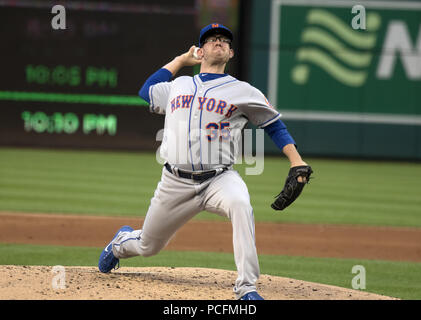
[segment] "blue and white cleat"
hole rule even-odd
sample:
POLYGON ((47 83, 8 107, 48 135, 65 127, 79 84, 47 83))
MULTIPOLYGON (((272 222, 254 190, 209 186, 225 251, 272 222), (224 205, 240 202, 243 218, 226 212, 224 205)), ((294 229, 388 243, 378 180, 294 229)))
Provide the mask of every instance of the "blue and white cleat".
POLYGON ((112 250, 113 240, 122 232, 130 232, 134 229, 129 226, 122 226, 115 235, 112 240, 104 249, 101 254, 99 258, 98 267, 101 272, 106 273, 110 272, 119 262, 119 258, 118 260, 114 255, 112 250))
POLYGON ((241 297, 240 300, 264 300, 263 297, 262 297, 255 291, 251 291, 253 292, 250 292, 241 297))

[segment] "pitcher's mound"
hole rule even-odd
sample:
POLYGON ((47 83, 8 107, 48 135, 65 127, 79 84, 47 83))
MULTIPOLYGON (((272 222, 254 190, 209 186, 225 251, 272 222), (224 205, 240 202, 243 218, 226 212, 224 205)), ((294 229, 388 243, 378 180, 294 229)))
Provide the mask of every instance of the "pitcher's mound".
MULTIPOLYGON (((17 299, 21 300, 32 299, 36 300, 65 299, 77 299, 98 300, 102 299, 147 300, 230 300, 235 299, 232 289, 237 275, 234 271, 200 268, 171 268, 167 267, 133 268, 123 267, 108 274, 100 273, 96 267, 18 266, 7 265, 0 267, 0 299, 17 299)), ((368 299, 372 300, 395 299, 390 297, 344 288, 269 275, 261 275, 257 284, 259 292, 266 300, 291 300, 304 299, 308 300, 351 299, 368 299)))

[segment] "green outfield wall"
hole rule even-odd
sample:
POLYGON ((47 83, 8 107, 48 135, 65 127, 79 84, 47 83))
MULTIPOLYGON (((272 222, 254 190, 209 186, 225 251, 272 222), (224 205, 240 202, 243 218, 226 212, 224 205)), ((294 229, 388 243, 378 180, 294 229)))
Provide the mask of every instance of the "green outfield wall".
MULTIPOLYGON (((250 49, 250 81, 267 95, 271 103, 281 111, 284 121, 295 138, 300 149, 304 154, 338 156, 373 157, 407 159, 421 159, 421 1, 341 1, 267 0, 263 1, 253 1, 250 49), (356 3, 361 6, 351 11, 356 3)), ((268 140, 266 151, 275 151, 276 147, 268 140)))

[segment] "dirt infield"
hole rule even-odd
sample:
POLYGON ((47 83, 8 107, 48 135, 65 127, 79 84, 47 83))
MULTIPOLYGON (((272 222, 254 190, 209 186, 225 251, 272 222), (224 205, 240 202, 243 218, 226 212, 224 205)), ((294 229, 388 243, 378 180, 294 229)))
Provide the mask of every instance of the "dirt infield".
MULTIPOLYGON (((236 272, 208 269, 188 268, 122 268, 110 274, 101 274, 95 268, 73 267, 66 267, 66 289, 54 290, 51 285, 52 267, 20 266, 0 266, 0 299, 178 299, 233 299, 232 287, 236 277, 236 272)), ((275 254, 320 257, 357 258, 421 262, 421 228, 403 228, 347 226, 256 223, 256 241, 259 254, 275 254)), ((108 243, 115 231, 123 225, 130 225, 134 228, 141 228, 142 219, 63 215, 11 213, 2 212, 0 216, 0 243, 19 243, 101 247, 108 243)), ((262 275, 258 285, 263 296, 272 299, 385 299, 389 298, 363 292, 291 279, 262 275)), ((181 228, 165 250, 181 250, 227 252, 232 252, 232 230, 229 222, 191 221, 181 228)))
MULTIPOLYGON (((197 268, 121 268, 109 274, 102 274, 94 267, 65 267, 65 281, 61 282, 52 280, 55 276, 51 267, 29 266, 0 266, 0 299, 10 299, 57 300, 61 299, 72 300, 101 300, 105 299, 118 300, 230 300, 235 299, 232 289, 232 285, 236 277, 236 272, 213 269, 197 268), (62 289, 60 284, 64 284, 62 289)), ((259 279, 257 284, 261 295, 268 300, 385 300, 393 298, 360 291, 280 277, 262 275, 259 279)))
MULTIPOLYGON (((271 254, 320 257, 351 258, 421 262, 421 228, 372 227, 364 226, 323 225, 256 223, 256 242, 259 254, 271 254)), ((141 229, 143 220, 139 218, 122 218, 90 216, 38 214, 0 213, 0 242, 7 243, 19 243, 56 245, 101 247, 107 244, 118 228, 124 225, 129 225, 136 229, 141 229)), ((229 221, 223 222, 191 221, 182 227, 171 241, 166 250, 180 250, 226 252, 232 252, 232 228, 229 221)))

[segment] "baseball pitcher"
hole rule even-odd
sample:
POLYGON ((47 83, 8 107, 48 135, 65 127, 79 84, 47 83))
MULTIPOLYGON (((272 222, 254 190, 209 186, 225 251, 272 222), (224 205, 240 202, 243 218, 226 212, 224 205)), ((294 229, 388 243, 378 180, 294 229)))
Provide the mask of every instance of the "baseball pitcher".
POLYGON ((241 177, 233 168, 241 141, 241 131, 249 121, 265 131, 289 160, 291 165, 284 187, 271 206, 276 210, 282 210, 291 204, 300 194, 305 184, 309 181, 312 170, 302 159, 296 148, 295 142, 280 119, 281 115, 258 89, 225 73, 226 63, 235 56, 232 48, 233 34, 227 27, 214 22, 200 31, 198 47, 193 46, 185 53, 175 58, 148 78, 140 90, 139 95, 150 104, 150 111, 165 116, 164 135, 160 150, 161 156, 166 162, 162 169, 162 175, 150 204, 141 230, 134 230, 128 226, 121 227, 112 240, 101 253, 98 266, 101 272, 110 272, 119 263, 119 259, 142 255, 146 257, 155 255, 165 247, 178 229, 200 212, 205 210, 228 218, 232 222, 234 258, 238 273, 234 288, 235 298, 245 300, 259 300, 264 299, 257 293, 256 282, 260 273, 255 241, 254 215, 247 187, 241 177), (192 77, 186 76, 174 77, 181 68, 200 64, 200 73, 192 77))

